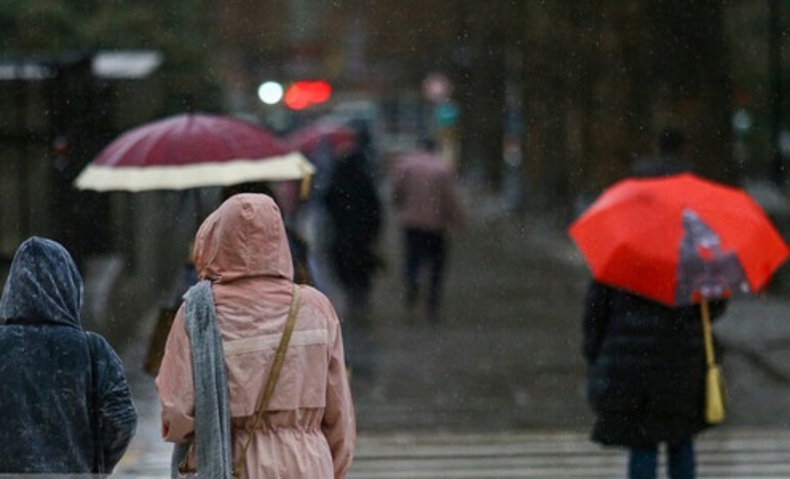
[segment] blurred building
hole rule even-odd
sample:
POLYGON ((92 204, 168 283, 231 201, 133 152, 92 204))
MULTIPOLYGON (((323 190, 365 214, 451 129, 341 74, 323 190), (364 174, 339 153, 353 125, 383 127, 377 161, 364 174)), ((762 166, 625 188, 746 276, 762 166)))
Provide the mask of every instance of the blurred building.
POLYGON ((128 229, 131 225, 128 215, 118 213, 119 203, 109 195, 74 189, 73 181, 82 169, 118 132, 149 119, 161 103, 161 93, 156 72, 162 61, 161 54, 155 51, 67 52, 45 56, 5 58, 0 64, 0 138, 0 188, 3 200, 0 204, 0 257, 6 265, 20 243, 31 235, 48 236, 67 246, 85 274, 91 258, 121 251, 129 258, 135 246, 123 238, 129 238, 128 229))
POLYGON ((104 198, 75 190, 71 184, 82 168, 119 131, 149 118, 158 105, 156 81, 152 74, 162 61, 158 52, 70 52, 44 57, 20 57, 0 61, 0 104, 4 113, 0 118, 0 176, 3 201, 0 205, 0 218, 6 227, 0 233, 0 254, 9 255, 30 233, 47 234, 66 244, 76 257, 104 251, 109 243, 109 225, 94 220, 107 216, 102 212, 109 207, 104 198), (87 229, 91 234, 79 233, 87 229))

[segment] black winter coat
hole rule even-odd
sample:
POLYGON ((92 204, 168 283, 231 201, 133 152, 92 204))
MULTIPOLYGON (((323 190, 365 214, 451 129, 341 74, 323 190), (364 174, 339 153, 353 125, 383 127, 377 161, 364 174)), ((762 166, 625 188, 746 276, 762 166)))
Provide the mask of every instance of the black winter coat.
POLYGON ((366 165, 367 159, 359 149, 339 159, 332 172, 331 179, 323 200, 333 227, 333 237, 330 249, 331 260, 335 273, 342 284, 347 287, 369 287, 372 276, 378 266, 378 259, 374 250, 382 228, 382 207, 374 179, 370 174, 366 165))
POLYGON ((56 242, 34 237, 23 243, 14 257, 0 303, 0 383, 4 387, 0 399, 0 473, 48 473, 53 474, 111 472, 126 450, 136 428, 136 413, 119 357, 101 336, 83 331, 78 315, 82 304, 82 280, 68 252, 56 242))
MULTIPOLYGON (((704 419, 705 354, 700 309, 698 305, 672 308, 627 292, 593 282, 588 289, 583 320, 583 353, 588 365, 588 398, 596 419, 592 435, 594 441, 607 445, 641 447, 666 442, 672 444, 689 438, 709 426, 704 419)), ((724 300, 711 303, 711 316, 716 317, 723 313, 726 306, 724 300)))

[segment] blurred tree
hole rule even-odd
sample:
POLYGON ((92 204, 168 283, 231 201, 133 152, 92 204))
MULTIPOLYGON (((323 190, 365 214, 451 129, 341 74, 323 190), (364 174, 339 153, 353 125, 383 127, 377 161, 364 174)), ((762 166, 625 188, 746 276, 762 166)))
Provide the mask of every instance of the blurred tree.
POLYGON ((508 77, 507 54, 517 39, 514 31, 522 27, 513 13, 523 2, 512 0, 495 0, 484 2, 469 0, 437 0, 429 2, 418 0, 379 0, 375 2, 347 2, 342 9, 347 15, 353 12, 364 17, 368 36, 369 74, 347 79, 355 86, 366 88, 374 87, 385 94, 411 89, 416 91, 425 77, 432 72, 440 72, 449 76, 453 85, 453 98, 460 108, 460 134, 461 149, 459 166, 462 172, 479 167, 487 186, 496 191, 501 186, 503 165, 503 151, 502 142, 504 131, 506 82, 508 77))
MULTIPOLYGON (((415 97, 426 74, 436 71, 449 74, 455 87, 454 98, 460 104, 461 169, 480 164, 490 187, 497 189, 502 177, 502 141, 508 79, 515 77, 507 56, 520 49, 526 126, 524 173, 536 206, 548 203, 570 207, 579 195, 591 196, 626 174, 634 157, 652 153, 653 138, 663 125, 673 124, 687 130, 692 154, 701 173, 729 182, 739 176, 730 158, 730 82, 723 13, 742 10, 751 2, 715 0, 642 0, 570 2, 499 0, 484 2, 469 0, 349 0, 342 2, 219 0, 145 2, 141 0, 102 3, 98 0, 40 0, 36 2, 5 2, 0 5, 0 26, 5 33, 0 43, 7 54, 86 48, 159 48, 166 54, 163 76, 168 90, 166 112, 242 106, 261 78, 313 72, 337 83, 337 91, 367 92, 379 96, 415 97), (226 97, 218 98, 220 81, 226 97)), ((760 37, 750 25, 749 38, 760 37)), ((767 12, 757 11, 755 16, 764 19, 767 12)))
POLYGON ((652 109, 655 127, 674 123, 689 133, 690 156, 700 173, 717 180, 732 183, 737 182, 739 174, 732 160, 731 128, 732 108, 732 89, 729 74, 729 57, 723 27, 724 2, 720 0, 699 0, 695 2, 674 0, 649 2, 649 8, 645 13, 651 20, 650 43, 646 46, 656 53, 647 57, 652 60, 648 77, 654 79, 652 109))
POLYGON ((571 33, 570 16, 573 9, 563 2, 528 2, 524 12, 524 23, 531 26, 524 29, 524 108, 527 121, 524 154, 526 161, 522 164, 527 170, 524 175, 529 182, 528 191, 534 192, 530 199, 534 207, 543 208, 552 197, 567 198, 570 194, 570 185, 566 178, 569 155, 569 110, 571 106, 567 93, 572 79, 568 71, 572 58, 570 48, 572 37, 571 33))
POLYGON ((139 0, 104 2, 97 0, 43 0, 32 2, 0 2, 1 54, 4 61, 37 61, 52 65, 54 75, 45 82, 4 82, 3 87, 13 95, 13 109, 7 107, 2 118, 3 147, 16 149, 17 156, 8 161, 20 171, 18 185, 9 194, 20 210, 18 226, 2 236, 5 243, 15 235, 46 234, 64 243, 79 262, 90 256, 111 249, 113 241, 126 244, 135 239, 133 235, 111 238, 110 197, 101 193, 75 190, 72 182, 87 162, 121 130, 150 119, 152 115, 163 116, 186 110, 213 110, 219 105, 210 68, 211 16, 214 1, 152 3, 139 0), (158 50, 166 60, 152 80, 109 80, 97 77, 93 70, 94 52, 135 49, 158 50), (31 196, 47 198, 45 214, 33 213, 31 196))
POLYGON ((460 26, 463 42, 460 47, 465 50, 463 60, 456 69, 457 95, 461 109, 461 165, 462 171, 472 165, 479 165, 482 169, 486 186, 495 191, 499 190, 502 184, 504 123, 506 108, 505 98, 507 77, 506 58, 510 38, 507 20, 513 3, 509 0, 493 0, 486 2, 463 2, 463 14, 460 26))
POLYGON ((576 201, 595 195, 613 182, 629 174, 632 161, 639 156, 653 154, 654 139, 662 127, 672 125, 683 129, 689 138, 689 157, 699 173, 721 181, 732 182, 738 179, 731 152, 731 98, 726 46, 724 41, 722 0, 701 0, 693 3, 680 0, 631 0, 613 3, 597 0, 581 4, 565 2, 528 2, 524 19, 533 28, 525 29, 524 67, 524 95, 528 122, 525 148, 527 160, 525 167, 535 207, 554 205, 567 214, 573 213, 576 201))

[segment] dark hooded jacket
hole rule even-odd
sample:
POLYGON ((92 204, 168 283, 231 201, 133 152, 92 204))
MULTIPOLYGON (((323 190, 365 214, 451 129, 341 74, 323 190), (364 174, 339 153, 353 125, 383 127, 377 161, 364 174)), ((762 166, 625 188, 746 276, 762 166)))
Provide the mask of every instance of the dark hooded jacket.
MULTIPOLYGON (((630 447, 645 447, 664 442, 675 444, 690 437, 708 427, 704 417, 705 354, 700 307, 696 305, 671 308, 628 292, 592 281, 588 290, 583 321, 583 353, 588 365, 588 395, 596 420, 592 435, 593 440, 602 444, 630 447)), ((726 300, 720 300, 710 303, 712 318, 720 316, 726 310, 726 300)))
POLYGON ((3 450, 0 456, 0 473, 70 473, 111 472, 125 451, 134 433, 137 416, 119 357, 102 336, 82 330, 79 317, 82 301, 83 283, 77 267, 67 251, 54 241, 33 236, 20 246, 12 262, 0 303, 0 379, 4 391, 0 395, 0 442, 3 450))
POLYGON ((338 278, 343 285, 349 288, 369 288, 372 277, 379 265, 375 249, 382 227, 382 205, 376 189, 375 182, 366 165, 367 159, 361 150, 357 150, 338 160, 332 171, 330 183, 324 197, 324 203, 334 228, 330 252, 332 265, 338 278))

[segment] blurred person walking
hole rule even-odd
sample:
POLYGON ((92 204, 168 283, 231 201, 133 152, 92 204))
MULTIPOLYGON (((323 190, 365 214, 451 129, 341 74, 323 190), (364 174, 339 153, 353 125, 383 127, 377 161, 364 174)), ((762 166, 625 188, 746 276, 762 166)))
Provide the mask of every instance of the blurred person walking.
MULTIPOLYGON (((672 307, 593 280, 588 289, 583 317, 583 354, 588 366, 588 399, 596 418, 591 438, 602 445, 626 447, 629 451, 628 474, 629 479, 656 479, 659 446, 666 445, 668 475, 673 479, 689 479, 695 477, 694 435, 711 426, 705 419, 706 352, 700 305, 696 304, 672 307)), ((726 299, 710 302, 711 317, 716 318, 726 310, 726 299)))
POLYGON ((392 175, 392 200, 402 232, 403 273, 405 285, 405 304, 411 311, 418 300, 420 289, 420 277, 424 266, 428 268, 430 274, 427 298, 427 312, 430 319, 435 322, 439 320, 442 302, 444 276, 449 249, 449 232, 463 227, 463 212, 454 171, 442 156, 438 153, 436 143, 431 139, 423 139, 419 150, 403 158, 395 165, 392 175))
POLYGON ((80 312, 83 305, 83 280, 70 254, 62 245, 45 238, 31 237, 20 245, 13 259, 0 302, 0 378, 4 391, 0 397, 0 440, 3 450, 0 456, 0 473, 29 474, 110 474, 126 450, 135 432, 137 417, 120 358, 103 337, 83 329, 80 320, 80 312))
POLYGON ((369 170, 367 157, 361 149, 357 148, 339 158, 332 169, 330 182, 324 194, 323 199, 332 225, 332 236, 330 248, 330 260, 335 277, 343 288, 346 298, 346 308, 345 313, 351 321, 367 321, 373 277, 380 264, 376 251, 377 243, 382 229, 382 206, 374 180, 369 170))
POLYGON ((375 349, 370 309, 374 275, 382 266, 382 261, 376 250, 382 227, 382 207, 377 188, 369 168, 369 160, 362 148, 358 147, 337 158, 331 172, 331 177, 323 198, 324 203, 331 227, 331 238, 329 242, 329 261, 332 279, 338 284, 345 298, 345 306, 343 312, 347 351, 347 363, 354 374, 370 377, 374 376, 376 371, 375 349))
POLYGON ((344 359, 344 349, 339 320, 329 300, 313 287, 293 283, 294 270, 281 212, 271 197, 260 194, 238 194, 229 198, 203 222, 196 235, 193 256, 200 282, 189 290, 175 318, 156 383, 162 406, 162 430, 164 439, 174 443, 173 469, 194 470, 204 477, 283 478, 345 477, 352 460, 356 436, 355 415, 344 359))

